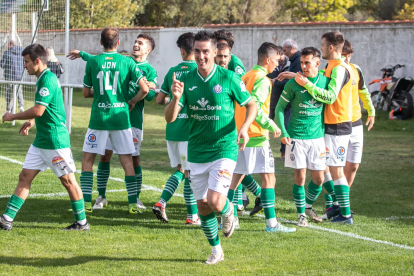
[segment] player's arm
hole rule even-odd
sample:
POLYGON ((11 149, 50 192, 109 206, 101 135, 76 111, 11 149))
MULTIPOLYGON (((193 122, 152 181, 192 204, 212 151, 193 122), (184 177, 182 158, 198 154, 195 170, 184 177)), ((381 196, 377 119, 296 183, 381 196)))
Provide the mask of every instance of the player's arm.
POLYGON ((145 99, 146 101, 150 101, 154 98, 156 93, 155 91, 157 83, 157 73, 155 70, 151 70, 150 74, 147 77, 149 88, 149 92, 146 96, 145 99))
POLYGON ((173 72, 173 71, 171 68, 168 73, 166 75, 160 89, 160 94, 159 92, 156 99, 156 103, 160 105, 164 105, 168 104, 171 100, 170 91, 171 86, 169 81, 171 77, 170 77, 173 72), (167 97, 170 96, 169 98, 167 97))
POLYGON ((47 106, 40 104, 36 104, 35 106, 23 112, 14 114, 10 113, 5 113, 3 117, 3 123, 7 121, 22 120, 28 120, 36 118, 42 116, 47 106))
POLYGON ((177 80, 174 72, 173 77, 173 79, 171 87, 172 99, 170 103, 166 106, 165 111, 165 118, 168 124, 169 123, 174 122, 182 108, 185 104, 185 95, 183 95, 184 89, 184 83, 177 80))
MULTIPOLYGON (((150 90, 148 86, 143 77, 141 77, 138 82, 139 90, 137 94, 128 102, 129 106, 129 110, 132 110, 136 104, 137 103, 145 98, 148 94, 150 90)), ((136 82, 135 84, 132 86, 136 86, 136 82)), ((132 85, 131 83, 130 85, 132 85)))
POLYGON ((83 90, 83 94, 84 98, 93 98, 93 96, 94 96, 92 87, 88 88, 90 87, 85 87, 84 85, 83 90))
POLYGON ((285 87, 279 100, 275 110, 275 118, 276 124, 281 130, 281 142, 284 144, 290 144, 290 138, 288 133, 285 127, 284 120, 284 110, 285 110, 287 106, 294 97, 294 96, 290 87, 290 86, 289 82, 285 87))
POLYGON ((82 58, 84 61, 88 61, 90 58, 94 56, 90 54, 83 51, 81 51, 74 49, 76 50, 70 50, 67 56, 70 60, 74 60, 78 58, 82 58))
POLYGON ((281 130, 277 126, 274 121, 269 118, 267 114, 264 113, 262 107, 268 96, 271 90, 271 85, 267 78, 263 78, 256 81, 251 92, 251 97, 256 103, 258 111, 256 116, 255 121, 259 126, 274 133, 281 130))
POLYGON ((159 92, 156 99, 156 103, 160 105, 165 105, 169 103, 170 102, 170 98, 168 97, 169 96, 160 91, 160 94, 159 92))
POLYGON ((345 80, 349 77, 346 69, 342 66, 337 66, 332 70, 330 82, 327 89, 320 88, 311 82, 300 72, 297 73, 295 80, 298 84, 306 88, 309 93, 314 99, 327 104, 331 104, 335 102, 336 99, 344 84, 345 80))
POLYGON ((91 66, 92 65, 88 61, 85 67, 85 73, 83 81, 83 94, 84 98, 90 98, 94 96, 92 86, 91 66))

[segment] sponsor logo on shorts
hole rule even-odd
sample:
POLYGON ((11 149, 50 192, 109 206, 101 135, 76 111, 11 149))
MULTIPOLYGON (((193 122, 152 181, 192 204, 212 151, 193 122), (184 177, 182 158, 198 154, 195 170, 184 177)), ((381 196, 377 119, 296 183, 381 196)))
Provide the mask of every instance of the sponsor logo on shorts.
POLYGON ((213 92, 217 94, 220 94, 223 90, 222 86, 220 84, 216 84, 213 88, 213 92))
POLYGON ((58 166, 62 166, 66 167, 66 164, 64 159, 60 156, 57 156, 53 158, 52 161, 52 165, 56 167, 58 166))
POLYGON ((133 137, 133 142, 135 147, 137 147, 139 144, 139 142, 137 138, 135 137, 133 137))
POLYGON ((329 159, 330 150, 326 147, 326 159, 329 159))
POLYGON ((228 180, 231 180, 232 176, 228 170, 227 169, 223 169, 225 170, 221 170, 218 174, 219 179, 220 178, 224 178, 228 180))
POLYGON ((319 154, 319 158, 322 159, 326 157, 326 152, 323 152, 319 154))
POLYGON ((291 152, 290 157, 291 161, 294 161, 295 159, 294 153, 293 155, 291 152))
POLYGON ((345 148, 341 146, 337 149, 337 152, 338 156, 344 156, 345 152, 345 148))
POLYGON ((95 142, 96 140, 96 135, 94 134, 90 134, 88 137, 88 141, 91 142, 95 142))

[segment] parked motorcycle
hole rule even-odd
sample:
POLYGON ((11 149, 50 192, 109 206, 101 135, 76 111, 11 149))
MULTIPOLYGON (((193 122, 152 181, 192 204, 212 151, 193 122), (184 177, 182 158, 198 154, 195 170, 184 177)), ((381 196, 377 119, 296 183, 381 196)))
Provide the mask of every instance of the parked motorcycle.
POLYGON ((411 118, 413 114, 413 107, 414 105, 413 96, 409 93, 414 84, 413 78, 409 77, 395 78, 394 75, 395 71, 400 68, 405 67, 405 65, 398 64, 394 66, 389 65, 381 69, 383 73, 382 79, 376 79, 370 82, 369 85, 376 83, 380 83, 380 90, 371 92, 371 99, 375 109, 378 110, 384 110, 388 111, 394 110, 398 108, 401 110, 401 117, 403 120, 411 118))

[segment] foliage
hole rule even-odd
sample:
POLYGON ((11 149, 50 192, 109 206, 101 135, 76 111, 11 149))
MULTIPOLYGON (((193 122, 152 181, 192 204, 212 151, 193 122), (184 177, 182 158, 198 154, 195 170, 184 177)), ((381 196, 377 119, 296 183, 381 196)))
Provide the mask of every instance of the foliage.
POLYGON ((411 0, 407 2, 394 18, 394 19, 401 20, 414 20, 414 0, 411 0))

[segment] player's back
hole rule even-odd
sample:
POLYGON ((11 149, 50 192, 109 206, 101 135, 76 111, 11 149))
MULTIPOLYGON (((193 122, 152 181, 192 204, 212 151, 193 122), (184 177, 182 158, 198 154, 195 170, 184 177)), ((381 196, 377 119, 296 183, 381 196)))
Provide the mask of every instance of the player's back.
POLYGON ((90 58, 87 63, 85 72, 84 85, 87 87, 93 87, 94 93, 94 101, 92 107, 89 128, 100 130, 120 130, 130 128, 128 105, 128 91, 130 82, 138 82, 137 75, 140 75, 139 70, 131 58, 123 56, 115 52, 105 52, 101 54, 90 58))

